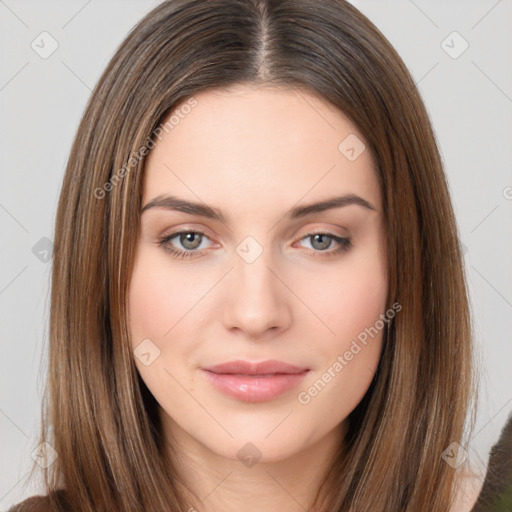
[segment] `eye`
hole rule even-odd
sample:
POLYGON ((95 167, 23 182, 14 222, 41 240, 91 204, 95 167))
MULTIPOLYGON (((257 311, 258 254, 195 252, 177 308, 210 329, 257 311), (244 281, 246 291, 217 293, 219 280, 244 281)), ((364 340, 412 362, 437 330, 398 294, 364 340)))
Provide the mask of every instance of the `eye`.
POLYGON ((346 237, 340 237, 334 234, 326 232, 317 232, 313 233, 309 233, 300 240, 311 240, 313 255, 314 256, 319 253, 323 253, 322 256, 334 256, 347 251, 352 247, 351 239, 346 237), (338 246, 334 249, 326 250, 333 246, 333 244, 338 246))
MULTIPOLYGON (((208 238, 205 234, 199 231, 183 230, 162 237, 157 242, 163 249, 174 257, 180 259, 200 257, 204 253, 205 248, 200 249, 203 240, 208 238), (177 248, 171 241, 176 238, 185 250, 177 248)), ((312 249, 310 251, 314 257, 319 253, 323 256, 333 256, 348 251, 352 246, 351 238, 340 237, 331 233, 323 232, 318 232, 314 233, 309 233, 299 240, 311 240, 312 249), (334 245, 334 249, 328 249, 334 245)))
POLYGON ((209 238, 203 233, 198 231, 182 230, 165 236, 158 240, 158 244, 164 248, 170 254, 179 259, 195 257, 199 255, 203 251, 197 251, 201 244, 203 238, 209 238), (178 242, 187 250, 182 250, 178 249, 171 244, 172 239, 179 237, 178 242))

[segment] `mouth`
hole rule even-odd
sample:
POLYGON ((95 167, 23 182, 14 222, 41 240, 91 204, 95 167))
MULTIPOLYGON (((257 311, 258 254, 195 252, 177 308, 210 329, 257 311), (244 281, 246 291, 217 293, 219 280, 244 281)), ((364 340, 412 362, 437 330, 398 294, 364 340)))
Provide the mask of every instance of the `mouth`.
POLYGON ((279 374, 299 374, 310 369, 306 367, 301 367, 288 363, 276 360, 268 360, 260 362, 253 362, 241 360, 237 360, 203 368, 204 370, 219 374, 228 374, 265 376, 279 374))
POLYGON ((262 402, 274 399, 297 386, 309 372, 309 368, 301 367, 280 361, 272 360, 264 361, 259 363, 237 360, 201 369, 215 389, 232 398, 246 402, 262 402))

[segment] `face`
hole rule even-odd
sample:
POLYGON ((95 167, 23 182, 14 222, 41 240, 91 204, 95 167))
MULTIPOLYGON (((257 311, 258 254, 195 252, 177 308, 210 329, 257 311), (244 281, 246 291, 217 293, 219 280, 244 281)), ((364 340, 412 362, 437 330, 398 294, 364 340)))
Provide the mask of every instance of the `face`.
POLYGON ((192 448, 234 460, 252 449, 261 462, 286 459, 341 431, 346 417, 360 401, 370 385, 380 357, 386 321, 387 270, 386 245, 379 185, 372 157, 359 131, 344 115, 327 102, 303 91, 240 86, 228 90, 203 92, 177 110, 146 159, 140 233, 129 293, 129 318, 134 359, 140 375, 159 404, 165 432, 192 448), (214 366, 238 360, 249 364, 210 371, 214 366), (272 359, 295 367, 255 365, 272 359), (335 199, 330 208, 303 208, 335 199))

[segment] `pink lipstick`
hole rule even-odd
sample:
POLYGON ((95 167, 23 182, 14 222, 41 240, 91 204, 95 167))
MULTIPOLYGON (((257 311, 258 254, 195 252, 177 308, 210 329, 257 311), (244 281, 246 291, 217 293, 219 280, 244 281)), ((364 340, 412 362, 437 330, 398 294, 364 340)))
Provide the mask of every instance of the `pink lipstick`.
POLYGON ((229 396, 245 402, 260 402, 272 400, 298 385, 308 373, 309 369, 274 360, 269 360, 257 363, 237 360, 201 369, 215 388, 229 396))

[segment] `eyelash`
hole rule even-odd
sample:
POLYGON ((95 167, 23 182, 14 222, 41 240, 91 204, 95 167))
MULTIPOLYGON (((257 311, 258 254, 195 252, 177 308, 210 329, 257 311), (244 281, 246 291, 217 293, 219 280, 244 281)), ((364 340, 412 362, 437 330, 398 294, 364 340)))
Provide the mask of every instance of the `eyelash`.
MULTIPOLYGON (((199 257, 203 251, 191 250, 181 251, 168 244, 172 239, 183 234, 196 234, 206 238, 209 238, 205 234, 199 231, 183 230, 182 231, 178 231, 158 239, 157 244, 174 257, 178 259, 186 259, 199 257)), ((327 251, 311 250, 313 252, 313 256, 320 254, 324 257, 328 257, 335 256, 348 251, 352 248, 352 242, 351 238, 340 237, 331 233, 318 231, 320 232, 309 233, 300 239, 300 241, 316 235, 324 235, 341 245, 336 249, 327 251)))

